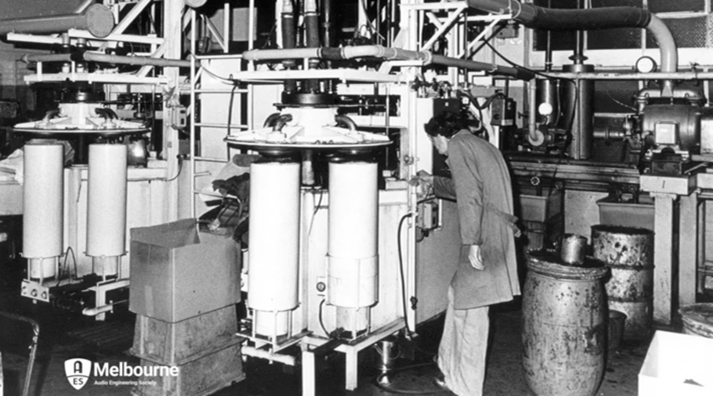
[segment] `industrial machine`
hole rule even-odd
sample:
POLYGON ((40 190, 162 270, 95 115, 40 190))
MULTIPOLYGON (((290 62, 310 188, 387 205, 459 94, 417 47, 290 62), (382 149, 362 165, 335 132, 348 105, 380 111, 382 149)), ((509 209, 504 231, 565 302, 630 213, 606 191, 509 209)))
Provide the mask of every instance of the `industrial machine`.
POLYGON ((127 167, 131 155, 133 164, 146 162, 147 153, 138 146, 147 130, 143 123, 121 120, 113 110, 102 103, 102 93, 80 85, 72 90, 65 90, 57 109, 49 111, 42 120, 15 124, 14 133, 23 135, 27 142, 24 147, 23 224, 23 256, 28 262, 27 276, 22 285, 21 294, 33 300, 50 303, 54 306, 103 319, 104 313, 113 310, 113 304, 126 301, 128 290, 128 278, 121 270, 121 257, 126 254, 127 167), (64 227, 64 198, 65 184, 82 183, 71 179, 81 176, 81 172, 86 172, 87 200, 86 255, 91 258, 91 271, 80 276, 77 269, 77 256, 82 253, 63 243, 64 227), (73 164, 74 172, 65 172, 65 164, 73 164))
POLYGON ((24 78, 29 84, 56 84, 65 90, 44 117, 15 125, 14 131, 25 139, 23 256, 29 260, 22 296, 100 317, 125 299, 129 287, 127 229, 198 217, 215 201, 234 199, 210 187, 226 168, 249 174, 249 224, 249 242, 243 255, 243 280, 247 311, 240 322, 241 353, 249 358, 302 366, 303 395, 315 393, 316 358, 334 352, 346 354, 346 389, 357 388, 358 353, 396 334, 412 339, 417 325, 443 312, 460 245, 456 206, 407 183, 419 170, 448 175, 446 160, 436 154, 421 127, 434 115, 445 110, 465 114, 473 132, 501 148, 510 162, 515 181, 532 184, 539 195, 557 185, 559 204, 575 209, 563 223, 589 232, 595 195, 628 187, 638 195, 641 176, 686 178, 700 169, 713 148, 707 90, 681 82, 713 79, 711 74, 679 71, 678 51, 668 27, 649 10, 632 7, 557 9, 507 0, 352 2, 339 11, 336 0, 278 0, 267 5, 251 0, 247 8, 205 3, 142 0, 84 4, 75 14, 58 16, 52 28, 33 18, 0 30, 11 41, 59 45, 60 53, 29 54, 23 58, 34 70, 24 78), (658 44, 660 73, 649 55, 637 62, 637 72, 603 69, 585 46, 586 31, 623 28, 646 29, 658 44), (632 112, 605 115, 617 123, 598 126, 600 81, 640 81, 627 95, 633 99, 632 112), (564 62, 548 42, 541 63, 531 46, 532 30, 514 29, 518 25, 541 31, 580 31, 564 62), (619 144, 624 154, 609 162, 600 160, 602 142, 619 144), (110 11, 124 18, 106 31, 96 28, 110 11), (247 165, 234 159, 247 153, 260 155, 247 165), (267 28, 258 22, 257 11, 270 16, 267 28))

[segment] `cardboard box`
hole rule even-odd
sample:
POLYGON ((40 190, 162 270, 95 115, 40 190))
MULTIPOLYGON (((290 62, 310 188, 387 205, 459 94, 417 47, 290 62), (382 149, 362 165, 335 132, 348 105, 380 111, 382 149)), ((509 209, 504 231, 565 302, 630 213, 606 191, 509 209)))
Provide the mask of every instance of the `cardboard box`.
POLYGON ((654 230, 654 211, 655 209, 653 199, 649 197, 641 197, 640 203, 626 202, 621 202, 609 197, 596 201, 599 208, 600 224, 642 228, 654 230))
POLYGON ((520 187, 519 193, 515 195, 515 210, 519 218, 524 221, 546 222, 561 214, 563 210, 563 194, 562 190, 553 188, 543 188, 542 195, 537 195, 535 188, 520 187))
POLYGON ((177 322, 240 302, 240 271, 239 246, 232 238, 198 231, 196 219, 187 219, 161 225, 131 229, 130 280, 130 300, 129 309, 134 313, 172 323, 177 322))
POLYGON ((657 331, 651 343, 639 375, 638 396, 708 396, 713 395, 713 339, 697 336, 674 333, 662 331, 657 331))

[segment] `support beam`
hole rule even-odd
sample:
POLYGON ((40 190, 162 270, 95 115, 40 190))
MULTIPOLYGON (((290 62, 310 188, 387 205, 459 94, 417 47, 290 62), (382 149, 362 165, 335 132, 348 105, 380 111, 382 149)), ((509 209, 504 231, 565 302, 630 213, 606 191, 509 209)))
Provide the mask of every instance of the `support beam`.
POLYGON ((698 244, 698 194, 695 192, 687 196, 680 197, 679 226, 679 288, 678 292, 679 306, 696 303, 696 283, 698 244))
POLYGON ((672 290, 673 274, 674 252, 674 237, 673 233, 674 215, 674 205, 677 195, 664 193, 652 193, 655 200, 655 223, 654 227, 655 235, 654 258, 655 265, 654 274, 654 309, 653 316, 655 322, 665 325, 670 325, 672 316, 672 290))

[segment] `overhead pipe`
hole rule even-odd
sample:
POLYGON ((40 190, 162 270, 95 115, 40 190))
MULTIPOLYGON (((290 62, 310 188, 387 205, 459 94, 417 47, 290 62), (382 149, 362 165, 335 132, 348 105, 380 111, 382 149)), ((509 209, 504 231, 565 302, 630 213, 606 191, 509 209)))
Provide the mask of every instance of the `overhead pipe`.
MULTIPOLYGON (((322 40, 322 45, 325 47, 333 47, 335 40, 335 25, 333 19, 333 7, 332 0, 321 0, 321 11, 320 16, 321 20, 322 40)), ((330 80, 327 81, 327 92, 333 92, 335 88, 333 82, 330 80)), ((331 69, 332 65, 331 61, 326 61, 326 68, 331 69)))
POLYGON ((123 56, 103 54, 88 52, 76 52, 78 53, 29 55, 23 55, 22 60, 27 63, 36 62, 55 62, 86 61, 116 64, 137 65, 146 65, 164 67, 191 67, 190 61, 185 60, 156 58, 133 56, 123 56))
MULTIPOLYGON (((292 49, 296 47, 296 31, 294 15, 294 8, 291 0, 282 0, 282 11, 281 16, 282 28, 282 45, 284 49, 292 49)), ((285 80, 285 93, 290 94, 296 91, 296 80, 285 80)), ((292 69, 296 66, 294 60, 288 59, 282 62, 286 69, 292 69)))
POLYGON ((45 34, 52 33, 61 33, 73 29, 87 30, 93 35, 99 38, 104 38, 110 34, 114 26, 114 18, 110 9, 102 4, 92 4, 80 13, 7 19, 0 20, 0 35, 11 33, 45 34))
MULTIPOLYGON (((309 48, 320 47, 319 16, 317 10, 317 0, 304 0, 304 13, 305 35, 305 46, 309 48)), ((320 90, 320 81, 312 79, 306 81, 307 91, 311 93, 318 93, 320 90)), ((313 58, 308 61, 309 69, 317 69, 319 66, 319 60, 313 58)))
POLYGON ((529 80, 536 76, 527 70, 468 60, 435 55, 428 51, 414 51, 376 45, 368 45, 366 46, 352 46, 337 48, 303 48, 279 50, 253 50, 244 52, 243 57, 248 60, 256 61, 317 58, 331 60, 341 60, 357 58, 372 57, 389 60, 415 60, 424 62, 424 65, 435 64, 477 71, 484 71, 496 74, 511 76, 518 79, 529 80))
MULTIPOLYGON (((514 20, 529 28, 547 30, 595 30, 619 28, 645 28, 650 31, 657 41, 659 45, 661 56, 660 63, 662 72, 673 73, 677 71, 678 59, 677 48, 670 30, 662 21, 648 10, 634 7, 606 7, 591 9, 553 9, 526 4, 510 0, 466 0, 469 6, 486 12, 499 14, 512 13, 514 20)), ((673 80, 664 80, 664 93, 673 93, 673 80)))

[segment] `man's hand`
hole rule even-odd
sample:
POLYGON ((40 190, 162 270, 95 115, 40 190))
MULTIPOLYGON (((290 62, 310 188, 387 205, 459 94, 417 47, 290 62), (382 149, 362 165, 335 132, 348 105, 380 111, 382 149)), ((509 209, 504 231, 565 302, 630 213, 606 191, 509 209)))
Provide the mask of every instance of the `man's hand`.
POLYGON ((481 253, 481 249, 480 245, 469 245, 468 257, 469 261, 472 267, 477 270, 484 270, 485 268, 482 258, 481 253))
POLYGON ((417 172, 417 175, 410 180, 409 183, 414 186, 424 185, 428 187, 432 187, 434 177, 427 172, 422 170, 417 172))

